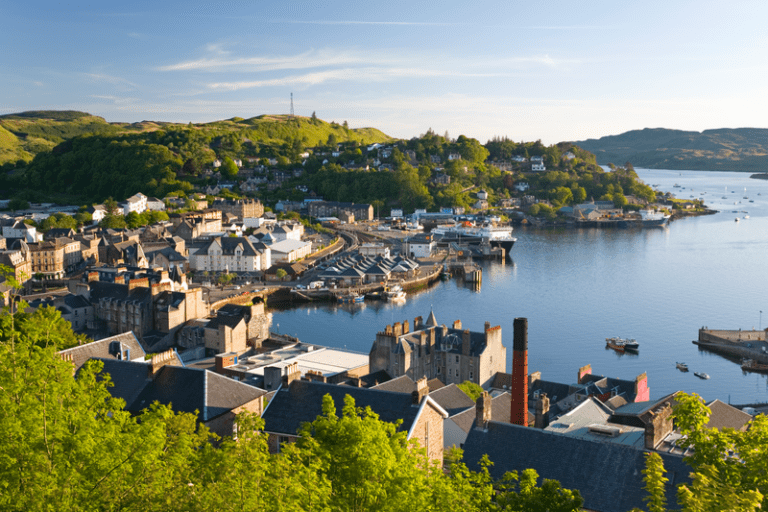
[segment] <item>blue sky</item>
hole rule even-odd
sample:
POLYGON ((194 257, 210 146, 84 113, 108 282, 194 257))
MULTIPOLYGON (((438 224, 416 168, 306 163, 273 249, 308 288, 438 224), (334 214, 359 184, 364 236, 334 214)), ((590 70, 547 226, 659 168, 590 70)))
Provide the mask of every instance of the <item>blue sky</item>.
POLYGON ((480 2, 424 2, 395 0, 386 2, 124 2, 4 2, 0 9, 3 29, 0 33, 0 114, 37 109, 73 109, 87 111, 111 121, 155 121, 196 122, 289 112, 291 91, 296 114, 348 122, 351 127, 373 126, 392 136, 410 138, 430 129, 456 137, 461 133, 484 142, 496 135, 527 141, 541 139, 545 144, 604 136, 647 127, 698 129, 768 126, 767 3, 707 1, 619 2, 614 1, 480 2))

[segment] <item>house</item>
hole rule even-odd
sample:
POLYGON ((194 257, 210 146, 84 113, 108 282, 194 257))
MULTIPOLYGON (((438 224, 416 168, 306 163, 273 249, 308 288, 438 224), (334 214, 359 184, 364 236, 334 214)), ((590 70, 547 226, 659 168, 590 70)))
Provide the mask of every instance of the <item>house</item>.
POLYGON ((286 239, 269 245, 272 254, 272 258, 275 263, 291 263, 302 259, 310 254, 312 245, 311 243, 293 239, 286 239))
POLYGON ((529 184, 526 182, 517 182, 514 186, 515 190, 522 193, 522 192, 526 192, 529 188, 529 184))
POLYGON ((236 433, 234 422, 237 414, 246 411, 259 415, 264 411, 262 404, 265 391, 206 370, 184 367, 173 350, 154 355, 148 363, 109 359, 99 359, 105 365, 101 373, 110 375, 113 386, 109 388, 110 395, 125 400, 125 409, 136 416, 155 402, 165 405, 172 405, 174 411, 195 414, 198 423, 220 436, 230 436, 236 433))
POLYGON ((236 200, 222 199, 216 199, 211 206, 214 209, 220 210, 223 214, 230 213, 240 219, 248 217, 261 217, 264 212, 264 208, 261 202, 257 199, 240 199, 236 200))
POLYGON ((120 204, 123 210, 123 214, 127 215, 132 212, 139 214, 147 210, 147 197, 140 192, 128 198, 120 204))
POLYGON ((106 208, 102 205, 94 205, 89 207, 85 210, 92 215, 92 223, 97 223, 101 221, 107 214, 106 208))
POLYGON ((425 375, 428 379, 438 378, 447 384, 463 382, 467 380, 483 386, 489 385, 495 374, 506 370, 506 349, 502 343, 501 326, 492 327, 487 321, 483 332, 473 332, 462 328, 461 320, 454 321, 452 328, 438 324, 432 311, 425 323, 420 316, 414 320, 412 332, 407 320, 386 326, 384 331, 377 334, 369 355, 371 372, 384 370, 393 377, 407 375, 415 380, 425 375))
POLYGON ((27 243, 35 243, 42 240, 42 236, 38 234, 36 228, 21 221, 16 221, 10 226, 3 226, 2 231, 3 237, 7 239, 19 239, 24 241, 27 243))
POLYGON ((545 164, 541 163, 532 163, 531 166, 531 171, 546 171, 546 167, 545 164))
MULTIPOLYGON (((605 436, 588 438, 571 437, 552 432, 524 426, 493 421, 491 400, 486 398, 487 407, 477 407, 477 415, 464 444, 464 460, 471 470, 479 470, 481 460, 486 454, 494 464, 487 468, 494 479, 500 478, 509 471, 521 472, 526 469, 535 469, 541 479, 557 480, 565 489, 577 489, 584 500, 583 509, 601 512, 621 512, 644 507, 646 493, 643 472, 646 466, 646 450, 616 442, 605 442, 605 436)), ((660 452, 669 480, 665 487, 667 503, 674 504, 677 484, 689 482, 690 468, 679 455, 660 452)))
MULTIPOLYGON (((22 240, 15 241, 10 249, 3 248, 0 252, 0 264, 5 265, 13 270, 14 277, 21 283, 25 282, 32 278, 32 259, 28 244, 22 240)), ((2 239, 3 247, 6 239, 2 239)))
POLYGON ((450 153, 448 156, 448 160, 450 161, 459 160, 461 159, 461 155, 458 153, 450 153))
POLYGON ((430 233, 424 233, 409 237, 404 241, 403 252, 413 258, 429 258, 437 245, 434 239, 434 235, 430 233))
POLYGON ((341 386, 319 382, 298 380, 299 373, 297 363, 287 366, 288 376, 288 383, 276 392, 265 409, 262 417, 265 423, 264 430, 269 436, 270 452, 278 453, 282 444, 296 441, 301 424, 314 421, 322 412, 323 397, 329 395, 334 401, 337 416, 343 416, 344 399, 348 395, 354 400, 356 407, 369 407, 383 421, 392 423, 401 421, 399 430, 407 433, 407 439, 417 439, 431 460, 441 463, 443 458, 443 420, 448 416, 447 412, 428 396, 429 389, 426 379, 419 379, 417 390, 410 394, 347 386, 341 386))
POLYGON ((158 198, 152 197, 148 197, 146 205, 147 209, 151 211, 165 211, 166 207, 164 202, 158 198))
POLYGON ((72 330, 76 332, 81 332, 86 330, 95 328, 94 319, 95 321, 94 308, 90 301, 84 296, 69 293, 62 296, 49 297, 33 300, 29 302, 30 309, 36 309, 40 307, 55 307, 60 313, 62 318, 70 323, 72 330))
POLYGON ((256 249, 249 239, 244 237, 226 237, 216 236, 190 256, 190 267, 196 271, 231 272, 248 272, 266 270, 262 265, 264 261, 264 253, 256 249))
POLYGON ((373 220, 374 211, 372 205, 368 204, 359 204, 344 202, 314 201, 308 204, 308 212, 311 217, 327 217, 338 216, 340 212, 345 211, 351 212, 357 220, 373 220))
POLYGON ((131 330, 117 335, 67 349, 58 352, 61 358, 72 362, 75 367, 75 371, 79 370, 85 362, 93 358, 122 360, 127 361, 145 361, 145 352, 139 341, 131 330))

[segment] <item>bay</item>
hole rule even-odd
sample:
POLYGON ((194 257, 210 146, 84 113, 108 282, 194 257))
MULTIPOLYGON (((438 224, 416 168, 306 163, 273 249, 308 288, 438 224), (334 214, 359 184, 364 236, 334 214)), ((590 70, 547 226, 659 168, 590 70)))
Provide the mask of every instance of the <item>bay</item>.
POLYGON ((302 341, 368 353, 377 332, 394 322, 426 317, 433 308, 439 324, 449 324, 459 318, 468 329, 481 332, 485 321, 501 326, 510 366, 514 317, 529 318, 529 371, 541 371, 544 379, 567 383, 575 382, 578 368, 590 363, 594 373, 628 380, 646 372, 652 399, 680 389, 737 404, 768 402, 768 380, 765 375, 744 373, 736 363, 698 348, 690 342, 698 337, 698 328, 747 329, 768 327, 766 252, 768 248, 768 182, 750 179, 747 173, 654 170, 636 169, 643 181, 683 198, 703 198, 718 214, 674 221, 666 228, 642 229, 515 229, 518 240, 512 251, 512 261, 483 263, 483 283, 479 290, 458 280, 439 283, 424 291, 409 295, 405 305, 369 302, 362 306, 308 305, 273 312, 273 330, 298 336, 302 341), (620 354, 604 347, 606 336, 635 337, 641 344, 639 355, 620 354), (675 361, 687 362, 692 372, 682 373, 675 369, 675 361), (712 379, 704 381, 693 376, 694 370, 708 373, 712 379))

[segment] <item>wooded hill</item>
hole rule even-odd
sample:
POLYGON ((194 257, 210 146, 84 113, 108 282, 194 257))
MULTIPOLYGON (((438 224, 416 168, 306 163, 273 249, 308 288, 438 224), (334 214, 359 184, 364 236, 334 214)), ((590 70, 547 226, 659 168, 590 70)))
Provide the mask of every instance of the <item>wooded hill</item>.
POLYGON ((768 129, 747 128, 706 130, 702 132, 647 128, 642 130, 634 130, 618 135, 573 142, 578 146, 595 154, 599 164, 606 165, 611 162, 619 166, 629 161, 636 167, 681 170, 702 170, 764 172, 768 169, 768 129))

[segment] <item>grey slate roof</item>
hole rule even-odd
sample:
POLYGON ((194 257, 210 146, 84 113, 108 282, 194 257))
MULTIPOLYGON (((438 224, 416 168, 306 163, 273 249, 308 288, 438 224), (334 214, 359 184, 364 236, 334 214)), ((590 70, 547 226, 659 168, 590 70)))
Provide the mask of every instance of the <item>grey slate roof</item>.
POLYGON ((142 358, 145 356, 145 352, 135 335, 131 331, 120 334, 82 345, 60 351, 59 354, 63 356, 71 356, 77 370, 87 361, 92 358, 106 358, 117 359, 119 352, 121 357, 126 356, 129 360, 142 358), (123 352, 117 350, 119 346, 123 352))
POLYGON ((399 420, 404 420, 399 430, 409 430, 417 416, 420 407, 412 405, 412 399, 410 394, 347 386, 340 386, 312 381, 303 381, 297 380, 292 382, 287 390, 282 389, 276 393, 268 405, 263 415, 266 432, 288 435, 296 435, 301 425, 306 422, 313 422, 322 412, 322 399, 327 394, 332 397, 336 406, 336 414, 341 418, 345 395, 350 395, 355 401, 356 407, 370 407, 384 421, 393 423, 399 420))
POLYGON ((132 413, 137 414, 157 401, 163 404, 171 404, 174 411, 181 412, 196 413, 199 421, 206 422, 233 409, 263 396, 265 391, 206 370, 166 365, 160 369, 153 378, 149 378, 149 364, 139 363, 102 359, 104 366, 103 372, 110 374, 115 385, 110 390, 111 395, 126 400, 126 409, 132 413))
POLYGON ((476 403, 455 384, 451 384, 429 393, 429 397, 439 404, 451 416, 473 407, 476 403))
POLYGON ((411 394, 416 388, 415 382, 407 375, 403 375, 374 386, 370 389, 377 389, 383 391, 387 391, 411 394))
MULTIPOLYGON (((642 471, 645 467, 645 450, 617 444, 569 437, 522 426, 490 422, 486 431, 478 428, 472 428, 464 445, 464 460, 471 469, 479 469, 478 462, 485 453, 495 463, 488 469, 494 478, 501 478, 505 472, 531 468, 536 470, 540 478, 557 480, 565 488, 579 490, 584 500, 583 508, 601 512, 625 512, 635 507, 643 508, 645 495, 642 471)), ((675 491, 678 484, 689 481, 690 469, 678 455, 661 454, 669 480, 666 487, 668 505, 673 508, 676 502, 675 491)))

